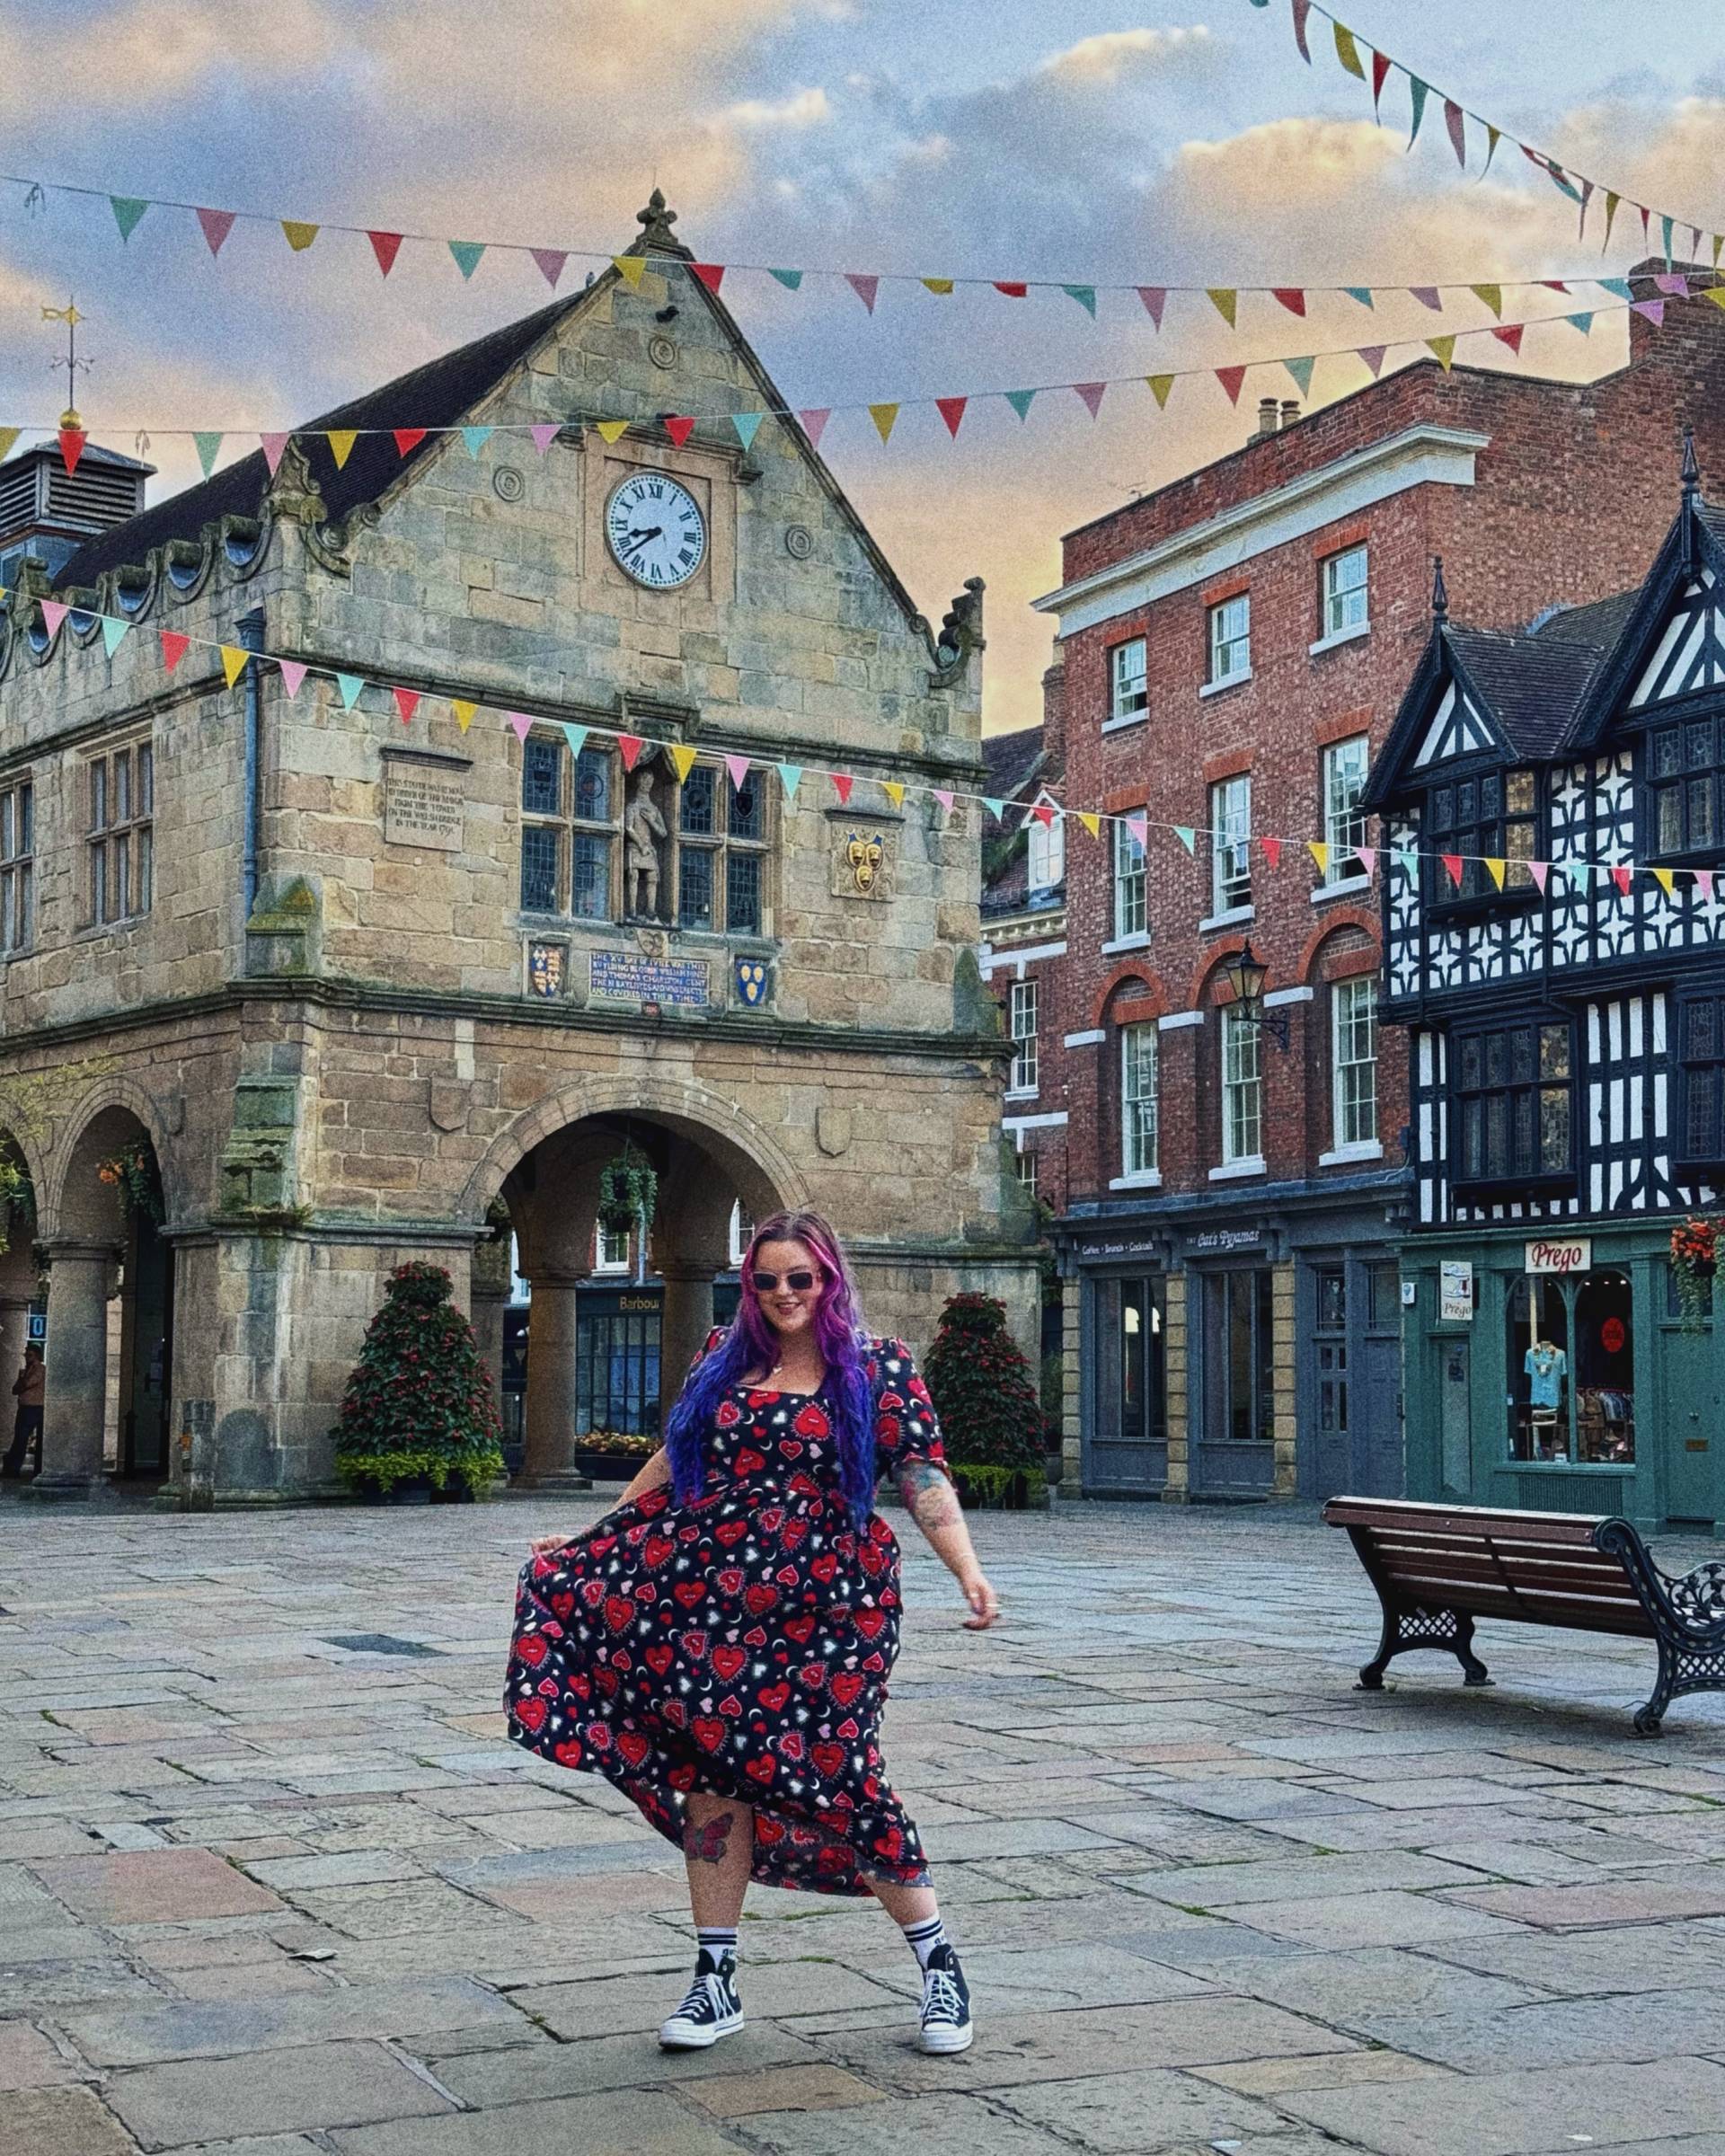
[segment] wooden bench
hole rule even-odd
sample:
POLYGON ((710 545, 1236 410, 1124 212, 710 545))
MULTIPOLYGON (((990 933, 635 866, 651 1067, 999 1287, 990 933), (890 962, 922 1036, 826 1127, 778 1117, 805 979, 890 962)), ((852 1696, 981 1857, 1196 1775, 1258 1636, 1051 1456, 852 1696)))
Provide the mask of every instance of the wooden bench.
POLYGON ((1654 1693, 1632 1718, 1638 1734, 1655 1736, 1674 1696, 1725 1688, 1725 1563, 1706 1563, 1678 1578, 1657 1566, 1634 1526, 1623 1519, 1463 1507, 1341 1496, 1324 1506, 1325 1522, 1346 1529, 1383 1605, 1383 1632, 1377 1654, 1359 1673, 1359 1689, 1382 1690, 1384 1672, 1393 1657, 1423 1648, 1454 1653, 1469 1687, 1493 1682, 1472 1648, 1477 1617, 1653 1639, 1659 1657, 1654 1693))

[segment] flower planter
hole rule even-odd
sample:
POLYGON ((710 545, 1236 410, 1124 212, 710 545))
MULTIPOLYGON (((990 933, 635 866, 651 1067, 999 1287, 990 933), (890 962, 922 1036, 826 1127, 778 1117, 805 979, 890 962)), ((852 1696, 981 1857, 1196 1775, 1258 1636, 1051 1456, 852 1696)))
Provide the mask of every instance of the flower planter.
POLYGON ((1043 1511, 1049 1509, 1049 1495, 1046 1477, 1038 1470, 1012 1470, 951 1462, 951 1471, 962 1502, 967 1510, 1043 1511))
POLYGON ((625 1483, 632 1480, 650 1455, 647 1453, 631 1454, 579 1446, 574 1451, 574 1464, 578 1471, 597 1480, 625 1483))

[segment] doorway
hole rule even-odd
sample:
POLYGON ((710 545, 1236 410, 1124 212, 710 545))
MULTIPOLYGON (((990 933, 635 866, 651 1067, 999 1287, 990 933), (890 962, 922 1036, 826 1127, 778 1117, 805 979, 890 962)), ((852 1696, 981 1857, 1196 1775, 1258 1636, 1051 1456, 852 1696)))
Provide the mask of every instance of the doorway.
POLYGON ((1201 1289, 1201 1409, 1196 1419, 1192 1495, 1225 1498, 1254 1498, 1269 1496, 1274 1476, 1274 1299, 1271 1270, 1268 1267, 1217 1271, 1198 1276, 1201 1289))

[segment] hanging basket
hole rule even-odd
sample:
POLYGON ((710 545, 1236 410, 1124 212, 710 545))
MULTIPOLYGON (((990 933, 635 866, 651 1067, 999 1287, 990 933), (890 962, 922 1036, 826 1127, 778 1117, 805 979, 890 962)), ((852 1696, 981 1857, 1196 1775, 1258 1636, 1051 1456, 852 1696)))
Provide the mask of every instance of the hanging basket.
POLYGON ((600 1223, 610 1234, 624 1234, 650 1221, 657 1208, 658 1181, 653 1167, 630 1144, 624 1153, 606 1164, 601 1172, 597 1211, 600 1223))
POLYGON ((1676 1292, 1682 1328, 1686 1332, 1700 1332, 1712 1305, 1712 1284, 1717 1269, 1719 1243, 1723 1222, 1701 1216, 1691 1216, 1671 1230, 1670 1259, 1676 1292))
POLYGON ((159 1225, 164 1218, 163 1200, 153 1153, 146 1141, 139 1138, 117 1153, 97 1162, 97 1177, 103 1184, 118 1188, 125 1212, 129 1215, 139 1213, 159 1225))

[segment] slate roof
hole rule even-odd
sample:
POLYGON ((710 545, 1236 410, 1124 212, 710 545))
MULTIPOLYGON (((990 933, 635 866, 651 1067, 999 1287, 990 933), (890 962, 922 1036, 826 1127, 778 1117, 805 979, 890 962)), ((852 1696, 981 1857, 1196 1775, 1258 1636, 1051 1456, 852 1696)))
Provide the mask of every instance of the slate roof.
POLYGON ((1444 641, 1482 696, 1518 759, 1541 760, 1556 755, 1589 684, 1610 646, 1606 641, 1573 641, 1556 632, 1570 617, 1564 615, 1538 635, 1447 628, 1444 641))
MULTIPOLYGON (((402 458, 388 431, 368 434, 363 429, 414 426, 435 429, 457 424, 492 387, 587 296, 579 291, 408 372, 302 424, 300 444, 332 521, 378 497, 402 471, 437 445, 435 431, 402 458), (304 440, 304 435, 330 429, 361 429, 344 467, 338 470, 326 443, 304 440)), ((59 586, 90 587, 105 570, 142 561, 148 551, 175 538, 195 539, 206 524, 225 515, 257 516, 270 481, 267 462, 261 449, 99 535, 71 558, 53 580, 59 586)))
POLYGON ((1037 775, 1042 762, 1044 734, 1040 724, 1007 733, 984 736, 981 744, 988 794, 993 798, 1011 800, 1037 775))

